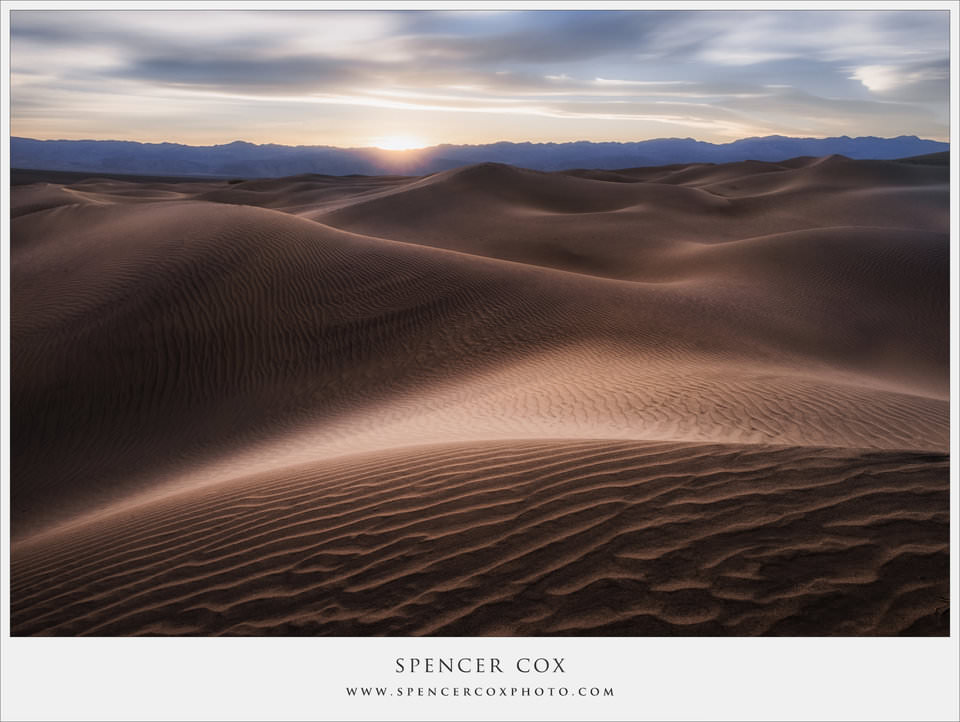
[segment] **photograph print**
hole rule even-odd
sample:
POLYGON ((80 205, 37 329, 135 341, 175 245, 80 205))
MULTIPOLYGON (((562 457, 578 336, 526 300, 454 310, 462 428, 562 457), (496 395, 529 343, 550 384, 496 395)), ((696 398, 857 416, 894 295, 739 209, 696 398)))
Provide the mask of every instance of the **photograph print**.
POLYGON ((637 637, 950 636, 949 12, 942 10, 316 10, 61 9, 10 12, 10 629, 13 636, 637 637))

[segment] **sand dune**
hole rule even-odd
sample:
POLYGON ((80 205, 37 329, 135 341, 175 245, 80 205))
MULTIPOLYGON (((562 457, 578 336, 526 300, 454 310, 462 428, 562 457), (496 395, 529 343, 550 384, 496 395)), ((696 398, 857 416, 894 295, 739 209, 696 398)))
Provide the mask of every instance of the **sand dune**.
POLYGON ((170 496, 155 504, 47 534, 21 546, 14 570, 14 629, 23 634, 568 634, 859 634, 944 633, 943 601, 948 589, 947 459, 940 454, 807 448, 563 440, 558 442, 508 442, 416 448, 331 461, 237 480, 226 485, 170 496))
POLYGON ((794 169, 763 163, 742 163, 671 170, 631 183, 536 172, 491 163, 452 171, 400 186, 391 192, 335 210, 310 216, 327 224, 361 233, 601 276, 633 280, 651 280, 650 266, 683 244, 703 245, 808 229, 830 230, 865 225, 884 230, 905 229, 944 233, 948 227, 947 167, 828 158, 794 169))
POLYGON ((201 181, 90 179, 16 186, 12 195, 11 447, 14 633, 23 634, 944 634, 947 572, 948 322, 948 169, 931 159, 874 162, 832 158, 548 174, 486 163, 420 178, 303 176, 273 180, 201 181))

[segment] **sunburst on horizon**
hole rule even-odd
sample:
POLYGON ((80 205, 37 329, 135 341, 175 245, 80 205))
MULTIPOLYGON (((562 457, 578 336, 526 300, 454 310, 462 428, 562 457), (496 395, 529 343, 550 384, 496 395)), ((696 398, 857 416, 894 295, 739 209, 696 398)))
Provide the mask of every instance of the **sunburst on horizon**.
POLYGON ((373 139, 372 145, 377 148, 390 151, 401 151, 417 149, 427 147, 429 143, 418 137, 410 135, 391 135, 373 139))

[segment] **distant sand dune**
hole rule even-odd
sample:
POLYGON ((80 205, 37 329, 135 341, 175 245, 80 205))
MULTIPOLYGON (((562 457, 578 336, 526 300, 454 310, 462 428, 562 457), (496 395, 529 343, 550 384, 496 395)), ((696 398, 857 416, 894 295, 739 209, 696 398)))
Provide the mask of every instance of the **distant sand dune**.
POLYGON ((12 194, 11 455, 14 633, 641 634, 943 634, 947 555, 948 346, 948 169, 931 159, 860 161, 832 158, 548 174, 486 163, 420 178, 311 176, 238 182, 100 179, 16 186, 12 194))
POLYGON ((681 243, 707 244, 802 230, 869 225, 874 228, 922 230, 945 233, 948 226, 947 168, 943 167, 829 158, 794 169, 753 162, 666 171, 642 182, 617 183, 574 175, 529 171, 496 164, 486 164, 434 175, 334 211, 310 214, 329 225, 371 235, 609 277, 648 280, 649 269, 681 243))

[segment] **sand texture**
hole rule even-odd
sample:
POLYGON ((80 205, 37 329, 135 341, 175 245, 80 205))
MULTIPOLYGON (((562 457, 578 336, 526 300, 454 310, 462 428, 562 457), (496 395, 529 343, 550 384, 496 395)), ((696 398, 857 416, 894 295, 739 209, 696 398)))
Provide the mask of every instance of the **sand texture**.
POLYGON ((243 181, 68 177, 29 172, 11 193, 11 329, 12 633, 19 635, 842 635, 948 635, 949 524, 948 169, 941 155, 892 162, 829 158, 543 173, 491 163, 421 177, 310 176, 243 181))

